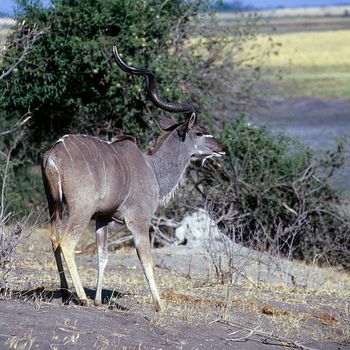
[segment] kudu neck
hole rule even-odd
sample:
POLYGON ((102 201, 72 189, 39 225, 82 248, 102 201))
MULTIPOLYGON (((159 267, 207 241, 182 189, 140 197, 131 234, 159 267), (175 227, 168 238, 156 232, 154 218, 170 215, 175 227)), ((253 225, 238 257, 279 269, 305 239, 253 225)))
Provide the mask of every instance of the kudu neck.
POLYGON ((159 186, 160 194, 160 201, 164 204, 173 196, 189 163, 190 158, 190 154, 185 142, 181 141, 181 140, 175 131, 165 139, 155 153, 149 156, 152 163, 159 186))

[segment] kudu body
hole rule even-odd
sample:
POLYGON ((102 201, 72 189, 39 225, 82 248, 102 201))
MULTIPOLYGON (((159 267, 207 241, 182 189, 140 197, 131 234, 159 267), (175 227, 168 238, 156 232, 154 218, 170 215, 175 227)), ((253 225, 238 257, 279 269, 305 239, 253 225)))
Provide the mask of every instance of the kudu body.
POLYGON ((96 219, 96 240, 98 248, 98 277, 95 304, 100 305, 104 270, 107 263, 107 225, 112 221, 125 226, 132 232, 135 247, 151 292, 156 310, 160 310, 160 299, 154 277, 149 234, 149 227, 152 216, 159 206, 165 205, 172 196, 180 181, 192 156, 204 158, 223 155, 222 148, 212 136, 205 134, 197 125, 196 114, 192 105, 174 104, 162 101, 159 97, 153 74, 145 69, 137 69, 129 66, 122 62, 115 48, 114 54, 118 66, 129 73, 144 75, 147 79, 150 96, 154 103, 163 109, 173 112, 186 112, 191 114, 184 123, 176 124, 168 118, 158 118, 159 126, 168 132, 158 143, 150 154, 143 153, 131 138, 125 137, 110 143, 91 136, 83 135, 65 135, 43 156, 42 169, 44 184, 48 202, 51 221, 51 241, 60 277, 63 299, 67 300, 68 285, 63 268, 62 259, 63 255, 78 297, 82 303, 86 303, 87 298, 77 271, 73 250, 92 217, 96 219), (62 220, 63 202, 67 205, 69 212, 68 224, 63 227, 62 220))

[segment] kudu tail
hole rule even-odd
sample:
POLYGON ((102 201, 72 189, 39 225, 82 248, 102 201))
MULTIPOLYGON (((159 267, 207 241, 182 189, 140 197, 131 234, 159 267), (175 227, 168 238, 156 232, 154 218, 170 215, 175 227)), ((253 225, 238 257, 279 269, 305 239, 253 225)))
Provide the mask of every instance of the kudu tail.
POLYGON ((63 206, 63 196, 61 178, 57 165, 53 159, 46 153, 43 157, 41 165, 42 174, 44 187, 49 209, 50 217, 50 221, 53 222, 58 218, 62 218, 63 206))

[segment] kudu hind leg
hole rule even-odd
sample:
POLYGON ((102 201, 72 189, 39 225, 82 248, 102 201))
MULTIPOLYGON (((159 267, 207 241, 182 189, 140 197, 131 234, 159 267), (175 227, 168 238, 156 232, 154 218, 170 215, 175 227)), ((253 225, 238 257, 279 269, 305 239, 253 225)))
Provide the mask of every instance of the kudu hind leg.
POLYGON ((80 279, 77 268, 75 260, 75 248, 83 231, 87 227, 89 220, 85 222, 80 221, 76 219, 71 215, 65 232, 60 241, 60 246, 68 269, 80 303, 84 306, 87 302, 87 297, 80 279))
POLYGON ((64 303, 68 302, 69 296, 68 289, 68 285, 64 271, 62 260, 61 250, 59 243, 62 231, 62 204, 60 192, 60 181, 55 164, 53 169, 49 166, 47 166, 47 159, 44 155, 42 166, 43 182, 49 210, 50 220, 50 239, 55 258, 60 280, 62 297, 64 303))
POLYGON ((60 218, 56 218, 52 217, 50 224, 51 228, 50 229, 50 238, 54 254, 59 275, 60 281, 60 285, 63 303, 67 303, 69 299, 68 285, 63 266, 61 250, 59 243, 59 237, 56 235, 58 230, 60 235, 62 228, 62 223, 60 218))
POLYGON ((102 292, 104 272, 108 259, 108 223, 101 221, 100 222, 97 218, 96 223, 96 239, 98 254, 98 274, 95 300, 94 302, 96 306, 101 305, 102 301, 102 292))
POLYGON ((153 261, 151 253, 151 246, 149 238, 149 231, 148 226, 140 228, 130 222, 128 225, 127 223, 128 228, 132 233, 134 240, 135 247, 145 275, 147 281, 151 292, 156 311, 159 312, 161 309, 161 305, 160 298, 154 276, 153 261))

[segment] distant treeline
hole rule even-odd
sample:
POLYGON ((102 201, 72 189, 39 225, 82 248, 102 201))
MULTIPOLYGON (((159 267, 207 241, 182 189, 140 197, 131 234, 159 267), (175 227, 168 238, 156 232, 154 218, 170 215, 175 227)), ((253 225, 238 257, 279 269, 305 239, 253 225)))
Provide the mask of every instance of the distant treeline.
POLYGON ((220 12, 236 12, 251 11, 256 10, 258 9, 254 6, 249 4, 250 5, 245 5, 240 1, 234 1, 230 3, 226 3, 219 4, 214 6, 215 11, 220 12))
MULTIPOLYGON (((259 8, 251 4, 243 5, 242 1, 236 0, 238 1, 233 1, 229 3, 225 2, 221 3, 223 4, 218 4, 214 5, 214 8, 216 12, 237 12, 254 11, 258 11, 272 9, 280 9, 291 8, 288 6, 281 5, 265 7, 263 8, 259 7, 259 8)), ((336 3, 329 6, 347 6, 350 4, 347 2, 338 2, 336 3)), ((324 6, 319 6, 305 4, 305 5, 299 7, 326 7, 324 6)), ((294 6, 292 7, 296 7, 298 6, 294 6)))

